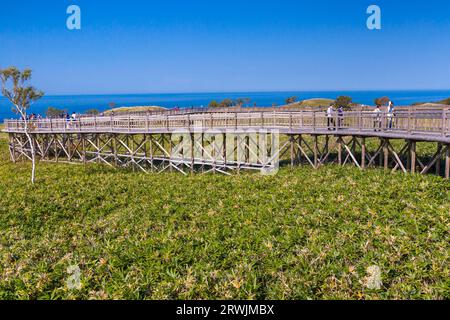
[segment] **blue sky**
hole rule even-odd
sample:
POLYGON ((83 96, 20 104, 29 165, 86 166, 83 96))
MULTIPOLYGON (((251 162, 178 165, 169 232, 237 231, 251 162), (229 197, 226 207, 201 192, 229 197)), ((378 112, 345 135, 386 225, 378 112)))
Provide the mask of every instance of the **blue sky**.
POLYGON ((290 90, 450 89, 450 0, 421 1, 377 0, 254 1, 246 0, 209 1, 197 0, 170 1, 42 0, 2 1, 0 16, 0 67, 11 65, 33 68, 34 72, 34 84, 49 94, 133 93, 290 90), (72 32, 66 28, 66 8, 71 4, 78 4, 82 11, 82 30, 72 32), (366 9, 371 4, 378 4, 382 10, 382 30, 372 31, 366 28, 366 9))

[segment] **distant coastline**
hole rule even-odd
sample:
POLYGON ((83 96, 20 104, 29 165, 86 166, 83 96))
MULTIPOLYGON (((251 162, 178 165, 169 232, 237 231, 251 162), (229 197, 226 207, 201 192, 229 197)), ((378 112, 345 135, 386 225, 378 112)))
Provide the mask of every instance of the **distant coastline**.
MULTIPOLYGON (((260 107, 269 107, 273 105, 284 105, 287 97, 296 96, 300 100, 304 100, 317 98, 334 99, 339 95, 346 95, 352 97, 354 102, 373 106, 374 99, 386 95, 395 102, 397 106, 404 105, 409 105, 420 102, 436 102, 450 97, 450 89, 448 90, 396 90, 350 91, 284 91, 262 92, 239 92, 193 93, 129 94, 89 95, 46 95, 31 108, 29 112, 44 114, 46 109, 50 107, 65 109, 69 112, 83 112, 93 108, 103 111, 110 109, 109 104, 114 103, 117 107, 140 106, 160 106, 166 108, 202 107, 206 107, 213 100, 249 98, 248 106, 256 105, 260 107)), ((8 109, 8 102, 2 97, 0 101, 0 120, 17 117, 14 113, 8 109)))

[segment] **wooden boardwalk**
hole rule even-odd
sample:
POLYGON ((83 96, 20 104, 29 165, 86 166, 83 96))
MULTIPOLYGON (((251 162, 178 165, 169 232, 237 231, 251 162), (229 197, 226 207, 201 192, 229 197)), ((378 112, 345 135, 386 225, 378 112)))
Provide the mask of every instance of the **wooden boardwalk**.
MULTIPOLYGON (((183 173, 200 170, 204 172, 215 171, 227 173, 232 170, 249 169, 273 170, 278 167, 280 160, 287 161, 292 165, 305 163, 317 168, 326 163, 346 164, 350 163, 363 169, 380 164, 386 169, 425 173, 430 172, 434 167, 435 173, 449 177, 450 165, 450 110, 414 111, 399 111, 394 114, 368 112, 366 111, 335 113, 330 118, 323 112, 296 112, 267 110, 255 112, 190 113, 177 115, 165 114, 149 114, 85 117, 70 121, 63 119, 45 119, 29 122, 29 131, 33 136, 39 158, 44 161, 93 162, 102 162, 109 165, 138 168, 144 171, 178 170, 183 173), (416 143, 435 143, 435 152, 433 156, 419 158, 416 153, 416 143), (375 138, 378 142, 377 147, 370 151, 366 142, 366 138, 375 138), (401 147, 396 149, 393 142, 400 139, 401 147)), ((11 159, 30 158, 30 147, 24 136, 24 122, 19 120, 6 120, 4 132, 9 132, 11 159)))

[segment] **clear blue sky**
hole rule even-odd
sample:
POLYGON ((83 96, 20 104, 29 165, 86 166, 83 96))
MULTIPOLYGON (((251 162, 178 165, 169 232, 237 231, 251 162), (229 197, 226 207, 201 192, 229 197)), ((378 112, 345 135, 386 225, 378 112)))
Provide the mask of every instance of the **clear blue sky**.
POLYGON ((129 93, 227 91, 292 90, 435 89, 450 89, 450 0, 421 1, 379 0, 252 1, 240 0, 215 1, 185 0, 160 1, 53 0, 2 0, 0 15, 0 66, 15 65, 34 69, 34 84, 49 94, 129 93), (66 27, 66 7, 71 4, 80 5, 82 12, 82 31, 69 31, 66 27), (371 31, 366 28, 366 9, 371 4, 378 4, 382 10, 382 31, 371 31))

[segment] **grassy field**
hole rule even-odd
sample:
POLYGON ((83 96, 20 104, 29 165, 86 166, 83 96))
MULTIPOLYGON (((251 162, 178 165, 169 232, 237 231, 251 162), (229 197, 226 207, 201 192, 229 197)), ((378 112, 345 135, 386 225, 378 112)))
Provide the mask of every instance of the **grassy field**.
POLYGON ((220 175, 196 175, 187 177, 174 173, 151 175, 112 169, 97 165, 91 166, 39 164, 36 186, 29 185, 30 164, 26 163, 9 164, 5 135, 0 135, 0 299, 47 299, 72 298, 95 299, 175 299, 238 298, 249 299, 450 299, 449 241, 450 183, 441 177, 397 174, 386 174, 381 170, 360 171, 352 167, 327 166, 317 171, 308 168, 282 169, 275 177, 249 173, 229 177, 220 175), (373 265, 380 266, 382 285, 379 289, 367 289, 367 268, 373 265), (66 282, 72 274, 67 269, 77 265, 81 271, 81 289, 69 289, 66 282))

